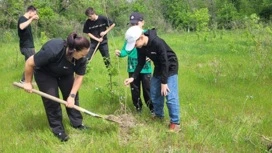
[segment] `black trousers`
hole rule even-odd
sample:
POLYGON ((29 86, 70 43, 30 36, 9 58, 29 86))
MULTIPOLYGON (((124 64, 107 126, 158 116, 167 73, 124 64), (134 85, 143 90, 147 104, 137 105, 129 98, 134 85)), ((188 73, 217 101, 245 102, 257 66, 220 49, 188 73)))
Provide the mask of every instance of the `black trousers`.
MULTIPOLYGON (((138 77, 134 79, 134 80, 130 85, 132 97, 133 103, 137 110, 138 109, 142 109, 142 105, 143 105, 141 98, 141 83, 142 85, 143 95, 145 102, 147 106, 150 110, 151 111, 153 111, 153 105, 150 96, 150 83, 151 75, 150 73, 146 74, 140 73, 138 77)), ((129 73, 129 77, 131 77, 133 73, 129 73)))
MULTIPOLYGON (((59 97, 59 88, 61 92, 64 100, 66 100, 68 97, 72 88, 74 80, 74 76, 72 75, 60 77, 54 77, 45 72, 40 71, 36 70, 34 74, 36 82, 38 86, 39 90, 53 96, 58 97, 59 97)), ((48 121, 53 133, 56 134, 61 133, 59 132, 64 132, 64 127, 62 121, 62 113, 61 104, 53 101, 49 99, 42 97, 42 99, 46 113, 48 121)), ((82 124, 83 117, 82 116, 80 112, 74 109, 65 107, 71 124, 73 126, 78 126, 82 124)), ((78 93, 75 99, 75 105, 79 105, 78 97, 78 93)))
MULTIPOLYGON (((31 56, 35 54, 35 49, 33 48, 20 48, 21 54, 25 56, 25 61, 31 56)), ((25 76, 24 71, 21 79, 23 82, 25 80, 25 76)))
MULTIPOLYGON (((100 44, 97 50, 99 50, 103 58, 104 63, 108 69, 109 65, 110 67, 110 57, 108 48, 108 44, 106 43, 102 43, 104 44, 100 44)), ((91 43, 90 48, 90 49, 87 55, 87 59, 89 60, 94 57, 91 56, 94 56, 95 52, 94 54, 94 51, 97 45, 96 43, 91 43)))

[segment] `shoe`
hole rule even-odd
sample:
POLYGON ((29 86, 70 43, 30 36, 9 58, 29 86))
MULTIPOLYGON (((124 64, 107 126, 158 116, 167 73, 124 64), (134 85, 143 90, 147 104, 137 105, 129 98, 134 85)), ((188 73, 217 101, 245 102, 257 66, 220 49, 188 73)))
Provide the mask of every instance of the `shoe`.
POLYGON ((24 80, 22 78, 19 82, 23 84, 24 82, 24 80))
POLYGON ((151 119, 155 121, 163 121, 164 119, 164 117, 160 116, 156 116, 155 113, 151 113, 151 119))
POLYGON ((155 116, 155 113, 153 109, 150 110, 151 116, 155 116))
POLYGON ((68 141, 69 137, 66 133, 58 133, 54 135, 59 138, 61 142, 63 142, 68 141))
POLYGON ((136 112, 140 114, 141 112, 142 114, 142 108, 136 108, 136 112))
POLYGON ((171 123, 169 125, 169 131, 172 132, 178 132, 182 129, 180 129, 180 125, 179 124, 171 123))
POLYGON ((86 130, 91 128, 87 126, 86 126, 82 124, 78 126, 73 126, 73 128, 80 130, 86 130))

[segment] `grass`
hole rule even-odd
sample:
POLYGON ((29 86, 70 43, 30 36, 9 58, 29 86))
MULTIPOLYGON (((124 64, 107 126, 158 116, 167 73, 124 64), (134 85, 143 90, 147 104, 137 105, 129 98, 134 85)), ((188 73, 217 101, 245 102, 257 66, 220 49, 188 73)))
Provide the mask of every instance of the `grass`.
MULTIPOLYGON (((137 121, 137 125, 125 132, 118 125, 103 120, 84 115, 84 123, 92 127, 91 131, 77 131, 71 127, 64 109, 63 110, 63 120, 66 130, 70 137, 69 141, 65 143, 60 142, 51 134, 40 97, 36 95, 27 93, 12 86, 12 82, 20 80, 24 62, 23 56, 20 55, 17 42, 0 43, 1 51, 0 65, 1 77, 1 85, 0 126, 2 133, 0 137, 0 151, 5 153, 14 152, 171 152, 267 152, 266 147, 271 141, 272 137, 271 133, 272 121, 271 116, 272 82, 271 53, 270 36, 266 29, 248 29, 244 30, 204 32, 200 33, 160 34, 176 52, 179 59, 179 92, 181 108, 181 122, 182 132, 175 134, 167 133, 167 124, 169 120, 167 109, 165 108, 166 117, 165 121, 159 122, 151 120, 146 106, 141 115, 135 113, 131 100, 130 91, 128 87, 123 86, 123 81, 128 75, 126 71, 126 59, 121 59, 114 57, 114 50, 123 46, 123 38, 110 38, 110 46, 112 62, 116 72, 110 80, 100 54, 96 54, 93 60, 88 67, 88 72, 80 91, 80 102, 82 107, 95 113, 108 114, 115 114, 132 113, 137 121)), ((39 43, 37 49, 41 48, 39 43)))

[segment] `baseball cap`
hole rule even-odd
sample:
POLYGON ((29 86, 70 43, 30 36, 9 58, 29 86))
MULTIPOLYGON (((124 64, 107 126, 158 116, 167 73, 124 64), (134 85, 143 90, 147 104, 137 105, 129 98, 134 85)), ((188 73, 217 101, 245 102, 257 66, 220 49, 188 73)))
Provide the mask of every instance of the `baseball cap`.
POLYGON ((133 12, 130 16, 130 24, 136 24, 140 21, 141 21, 145 20, 143 19, 143 15, 137 12, 133 12))
POLYGON ((127 30, 125 34, 125 38, 127 42, 126 47, 125 45, 125 49, 128 51, 131 51, 135 46, 137 39, 139 39, 141 35, 143 32, 143 30, 138 26, 133 26, 131 27, 127 30))

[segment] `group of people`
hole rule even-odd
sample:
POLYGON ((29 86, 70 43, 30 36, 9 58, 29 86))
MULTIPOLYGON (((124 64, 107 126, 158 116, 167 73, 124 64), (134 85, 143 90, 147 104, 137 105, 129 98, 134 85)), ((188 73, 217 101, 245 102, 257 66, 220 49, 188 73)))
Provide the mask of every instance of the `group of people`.
MULTIPOLYGON (((80 112, 73 109, 74 105, 79 105, 79 98, 78 91, 82 83, 88 61, 92 59, 97 49, 100 51, 107 69, 110 65, 110 57, 107 40, 107 33, 116 25, 106 17, 96 14, 94 9, 90 7, 86 9, 85 14, 88 18, 85 23, 83 29, 83 33, 87 34, 90 40, 83 36, 73 33, 69 34, 66 40, 60 39, 51 39, 43 45, 39 52, 35 53, 34 45, 31 28, 31 22, 39 19, 35 6, 29 6, 25 14, 18 19, 18 33, 20 40, 20 51, 26 57, 25 70, 21 81, 24 85, 24 89, 28 92, 32 92, 32 77, 34 76, 39 90, 52 96, 59 97, 59 89, 63 98, 66 102, 66 110, 72 127, 81 130, 90 128, 82 123, 83 118, 80 112)), ((143 91, 143 95, 145 102, 151 113, 154 119, 163 119, 164 115, 164 101, 165 97, 170 117, 169 130, 177 133, 180 129, 180 112, 178 88, 178 60, 176 54, 167 44, 164 40, 158 37, 155 29, 147 30, 143 30, 144 22, 143 15, 137 12, 133 12, 129 17, 129 28, 125 34, 125 41, 122 50, 115 50, 115 55, 119 57, 124 57, 128 56, 128 62, 127 69, 129 78, 125 79, 124 84, 130 86, 133 103, 137 112, 141 113, 143 105, 141 98, 141 88, 143 91), (152 74, 151 60, 154 65, 154 73, 152 74)), ((46 98, 42 97, 42 99, 49 124, 54 135, 58 137, 61 141, 67 141, 69 138, 64 129, 62 121, 62 112, 60 104, 46 98)))

